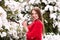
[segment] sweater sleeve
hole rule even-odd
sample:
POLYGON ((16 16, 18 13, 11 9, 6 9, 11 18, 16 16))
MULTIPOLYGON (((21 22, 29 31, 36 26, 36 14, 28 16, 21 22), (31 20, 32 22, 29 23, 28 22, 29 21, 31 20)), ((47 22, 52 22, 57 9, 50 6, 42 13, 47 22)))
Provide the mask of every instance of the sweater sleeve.
POLYGON ((41 37, 42 31, 42 26, 43 26, 41 22, 40 21, 36 21, 32 27, 33 27, 31 31, 27 33, 27 37, 31 39, 34 39, 35 37, 39 37, 39 34, 41 37))

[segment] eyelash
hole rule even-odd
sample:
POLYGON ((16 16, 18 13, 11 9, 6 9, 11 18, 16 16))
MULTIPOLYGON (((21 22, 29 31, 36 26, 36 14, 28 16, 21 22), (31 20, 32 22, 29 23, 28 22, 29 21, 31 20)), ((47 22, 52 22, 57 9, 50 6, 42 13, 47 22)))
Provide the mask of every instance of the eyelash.
MULTIPOLYGON (((30 14, 33 15, 33 14, 34 13, 30 14)), ((36 12, 35 14, 37 14, 36 12)))

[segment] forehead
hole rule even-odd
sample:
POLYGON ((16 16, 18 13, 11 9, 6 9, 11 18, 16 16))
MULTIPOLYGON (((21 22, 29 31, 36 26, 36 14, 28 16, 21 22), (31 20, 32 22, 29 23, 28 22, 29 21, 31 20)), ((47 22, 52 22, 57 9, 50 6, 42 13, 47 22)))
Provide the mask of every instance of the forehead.
POLYGON ((32 13, 36 13, 36 11, 34 10, 32 10, 32 13))

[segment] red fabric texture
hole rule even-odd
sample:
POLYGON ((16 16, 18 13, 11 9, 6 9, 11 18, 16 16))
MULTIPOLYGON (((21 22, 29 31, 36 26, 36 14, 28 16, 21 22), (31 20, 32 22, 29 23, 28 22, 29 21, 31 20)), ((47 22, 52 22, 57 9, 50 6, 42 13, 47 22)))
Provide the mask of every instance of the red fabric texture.
POLYGON ((27 40, 42 40, 42 33, 43 25, 39 19, 35 20, 32 24, 31 23, 28 27, 29 30, 26 35, 27 36, 27 40))

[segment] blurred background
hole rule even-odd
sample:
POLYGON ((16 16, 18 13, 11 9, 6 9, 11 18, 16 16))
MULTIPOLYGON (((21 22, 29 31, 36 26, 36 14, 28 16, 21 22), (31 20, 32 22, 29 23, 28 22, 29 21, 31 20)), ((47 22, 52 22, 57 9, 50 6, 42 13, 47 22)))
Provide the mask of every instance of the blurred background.
POLYGON ((26 40, 26 34, 25 36, 26 32, 23 26, 22 27, 22 23, 24 20, 28 20, 28 25, 32 22, 31 19, 30 13, 31 9, 37 6, 38 7, 39 7, 42 14, 44 26, 45 28, 45 32, 43 38, 42 36, 43 40, 59 40, 60 38, 60 0, 0 0, 0 40, 26 40))

